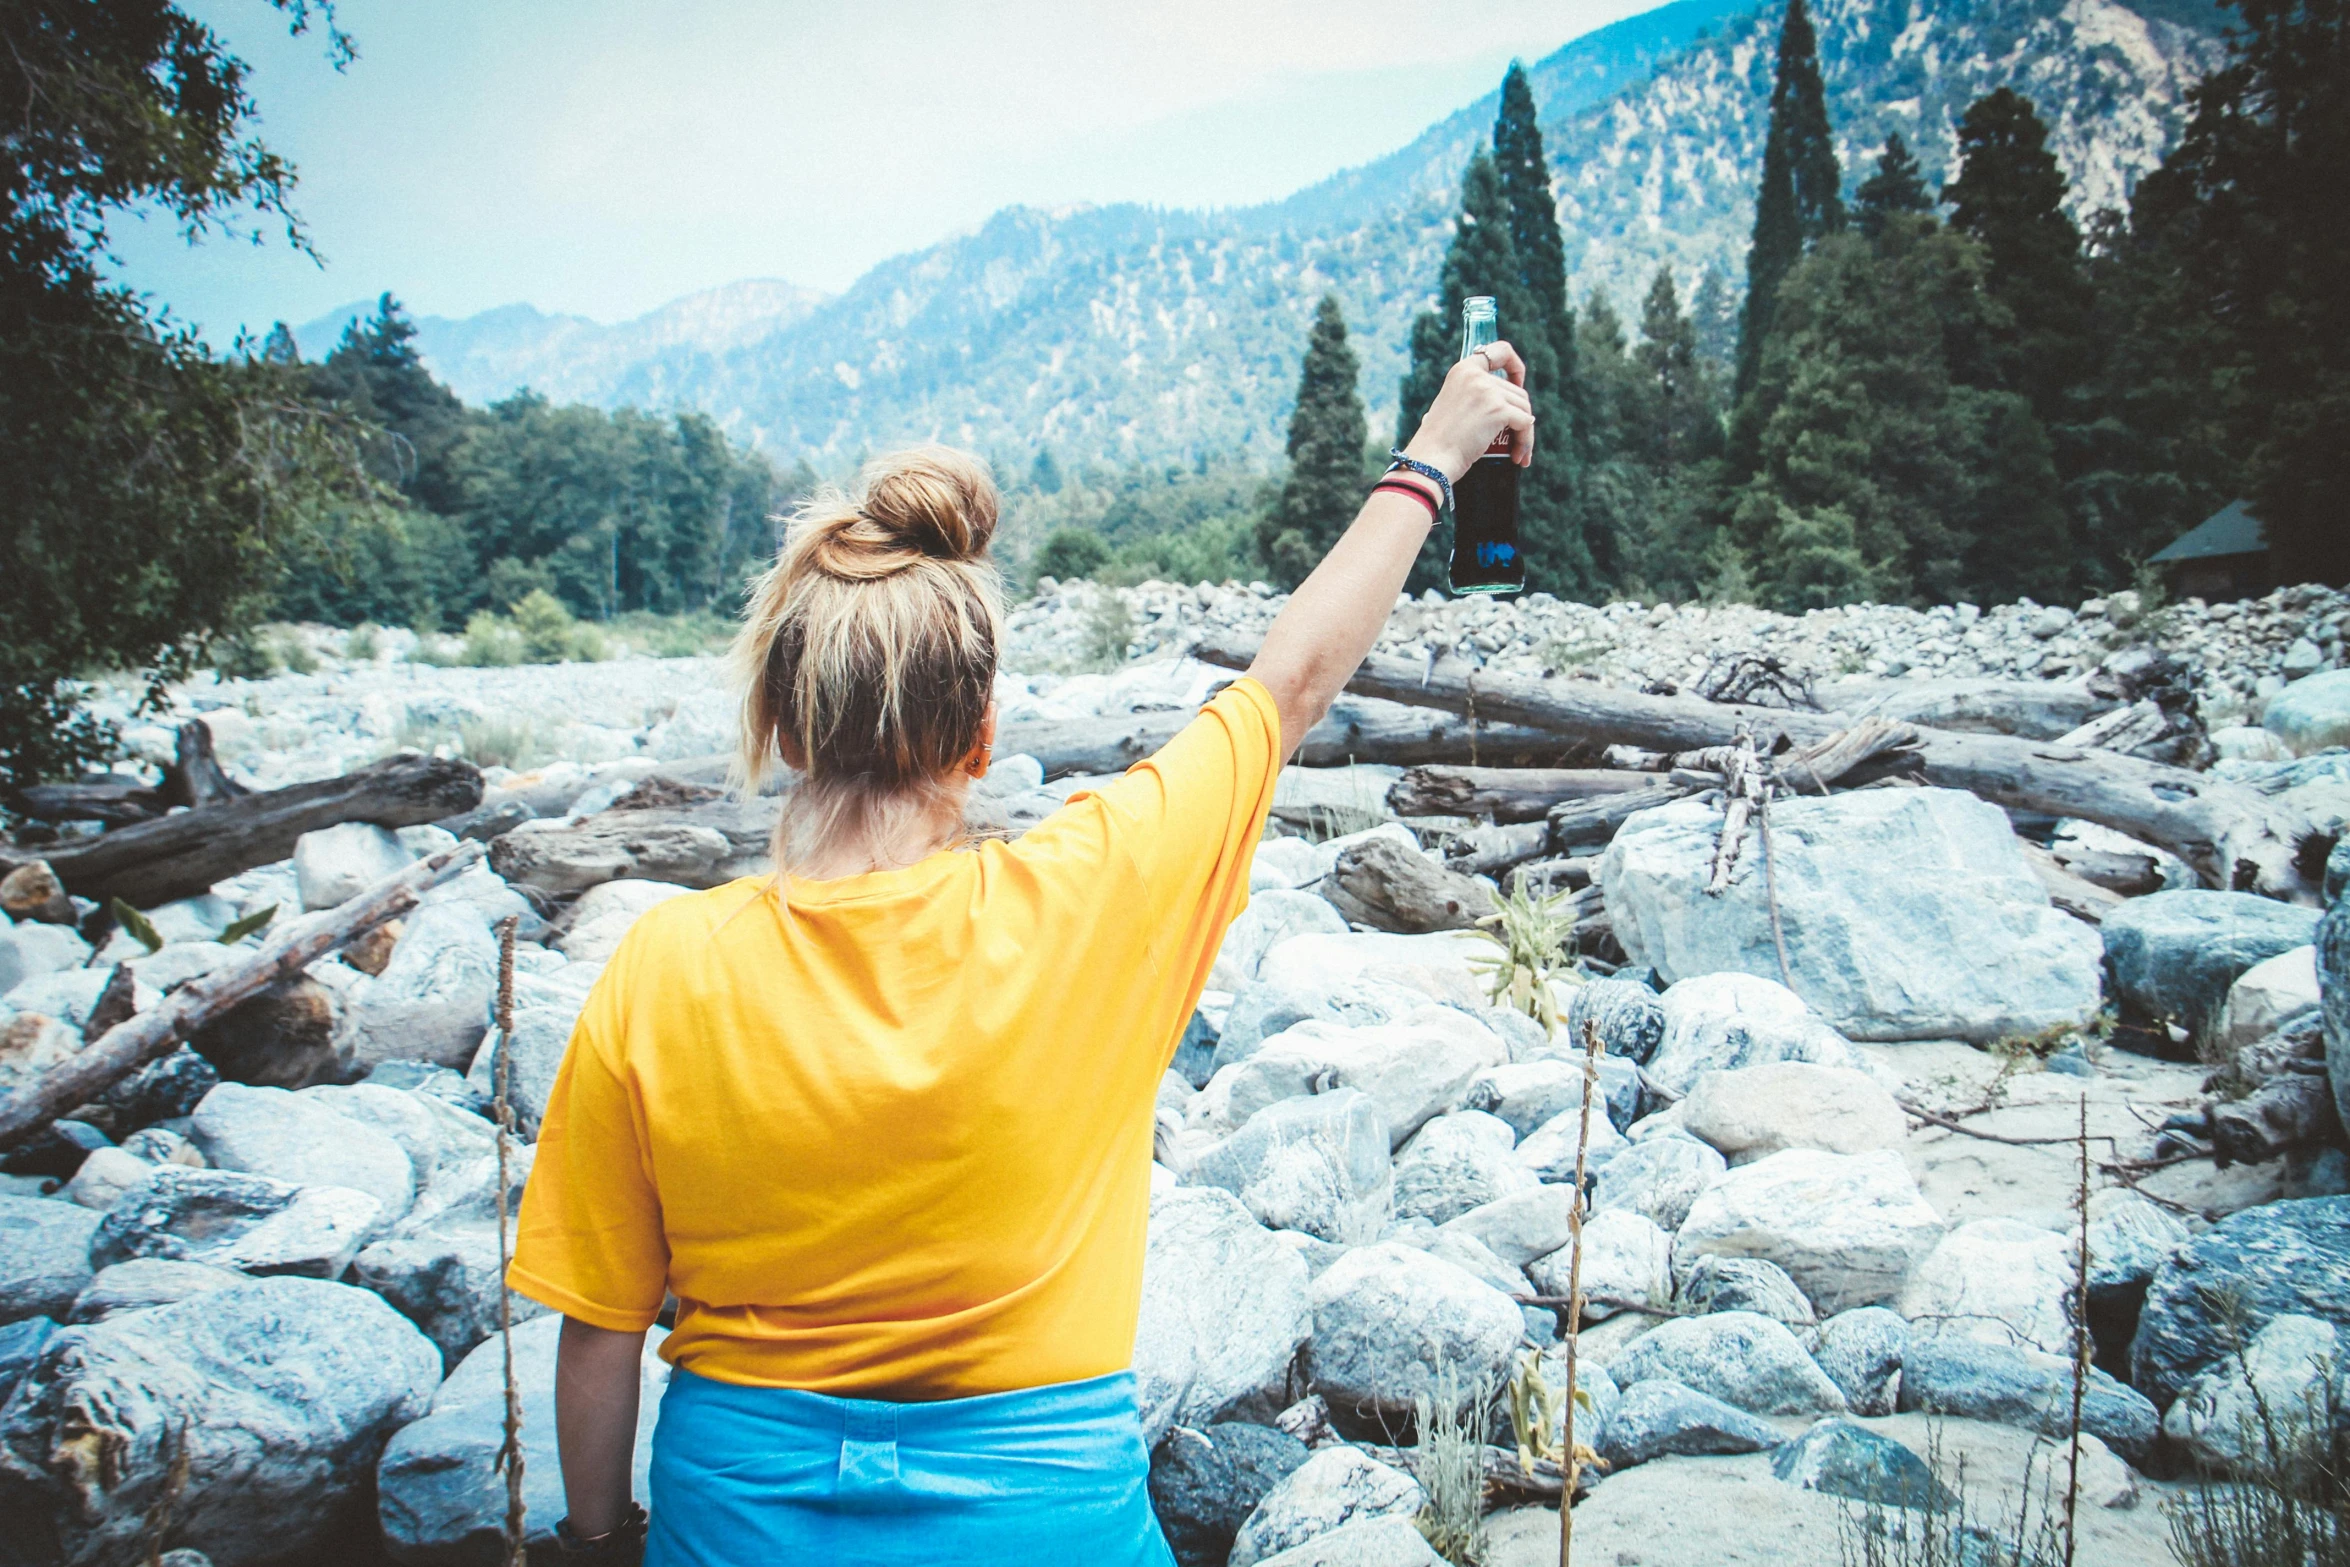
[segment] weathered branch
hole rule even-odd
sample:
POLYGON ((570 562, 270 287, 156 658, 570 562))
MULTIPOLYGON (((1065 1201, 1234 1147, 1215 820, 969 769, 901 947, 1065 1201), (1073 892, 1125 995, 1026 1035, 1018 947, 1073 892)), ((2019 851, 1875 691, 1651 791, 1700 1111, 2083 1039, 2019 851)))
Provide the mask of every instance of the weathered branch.
POLYGON ((216 883, 255 867, 287 858, 304 833, 352 820, 396 827, 427 823, 471 808, 481 800, 481 773, 468 762, 404 753, 342 776, 234 798, 119 829, 83 842, 47 846, 41 853, 70 892, 103 901, 116 896, 141 909, 200 894, 216 883))
POLYGON ((479 861, 485 852, 481 844, 468 842, 409 866, 347 903, 287 924, 248 958, 225 965, 171 993, 157 1006, 116 1025, 91 1044, 0 1103, 0 1149, 12 1147, 60 1115, 95 1098, 136 1069, 168 1053, 208 1023, 278 981, 414 907, 423 893, 479 861))
POLYGON ((1398 817, 1454 815, 1488 818, 1500 824, 1542 821, 1555 804, 1665 787, 1665 780, 1658 774, 1607 769, 1529 769, 1432 765, 1409 768, 1389 789, 1388 806, 1398 817))
MULTIPOLYGON (((1349 695, 1334 703, 1330 713, 1308 733, 1295 760, 1303 766, 1340 766, 1352 763, 1409 766, 1422 763, 1483 761, 1495 765, 1558 761, 1571 745, 1544 729, 1489 722, 1482 713, 1476 725, 1446 710, 1349 695)), ((1196 715, 1187 710, 1060 720, 1018 720, 1001 725, 995 746, 998 757, 1025 753, 1040 762, 1047 777, 1120 772, 1159 749, 1196 715)))

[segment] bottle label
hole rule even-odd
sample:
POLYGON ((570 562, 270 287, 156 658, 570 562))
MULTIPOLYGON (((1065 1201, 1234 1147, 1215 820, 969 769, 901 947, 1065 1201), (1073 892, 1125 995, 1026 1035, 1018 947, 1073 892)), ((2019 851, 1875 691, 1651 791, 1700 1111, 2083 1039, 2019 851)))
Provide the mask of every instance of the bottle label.
POLYGON ((1488 457, 1509 457, 1513 455, 1512 435, 1506 428, 1496 436, 1484 455, 1488 457))

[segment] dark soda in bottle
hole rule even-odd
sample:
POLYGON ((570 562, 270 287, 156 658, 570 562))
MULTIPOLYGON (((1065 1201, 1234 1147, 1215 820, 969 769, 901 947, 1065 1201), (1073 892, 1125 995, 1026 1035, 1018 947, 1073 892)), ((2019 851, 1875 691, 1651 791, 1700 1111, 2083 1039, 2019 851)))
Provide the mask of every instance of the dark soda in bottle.
MULTIPOLYGON (((1525 571, 1519 536, 1519 468, 1513 460, 1511 438, 1506 430, 1454 485, 1454 534, 1448 569, 1449 586, 1455 594, 1516 592, 1524 589, 1525 571)), ((1497 306, 1494 298, 1482 296, 1465 299, 1462 308, 1462 360, 1498 339, 1497 306)))

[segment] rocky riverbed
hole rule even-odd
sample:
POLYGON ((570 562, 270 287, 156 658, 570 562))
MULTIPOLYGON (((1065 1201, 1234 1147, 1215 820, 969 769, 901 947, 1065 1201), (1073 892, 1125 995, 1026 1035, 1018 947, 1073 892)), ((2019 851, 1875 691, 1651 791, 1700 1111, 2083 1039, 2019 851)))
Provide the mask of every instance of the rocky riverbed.
MULTIPOLYGON (((1490 908, 1516 874, 1464 871, 1496 826, 1389 810, 1395 768, 1290 769, 1240 917, 1162 1091, 1138 1370, 1159 1512, 1183 1564, 1428 1563, 1416 1519, 1445 1488, 1415 1427, 1429 1401, 1492 1433, 1491 1564, 1555 1560, 1557 1471, 1519 1472, 1510 1390, 1562 1386, 1585 1040, 1601 1046, 1587 1146, 1577 1435, 1605 1465, 1577 1512, 1578 1555, 1625 1564, 1828 1561, 1869 1506, 1967 1493, 1972 1518, 2000 1529, 2062 1479, 2077 1328, 2095 1356, 2082 1399, 2082 1562, 2159 1562, 2193 1475, 2245 1465, 2253 1411, 2333 1398, 2350 1328, 2350 1179, 2338 1104, 2350 1082, 2350 849, 2335 851, 2324 910, 2205 887, 2165 852, 2083 822, 2015 817, 1970 794, 1890 783, 1777 803, 1767 874, 1753 848, 1709 895, 1723 806, 1705 795, 1645 811, 1555 865, 1577 902, 1571 966, 1496 1006, 1490 941, 1468 929, 1416 928, 1358 894, 1366 865, 1490 908)), ((7 1160, 0 1221, 0 1561, 104 1563, 184 1550, 230 1565, 381 1552, 401 1562, 495 1561, 503 1500, 491 1006, 498 920, 519 920, 510 1189, 526 1183, 538 1115, 583 999, 631 919, 684 886, 755 868, 766 805, 709 802, 658 852, 643 824, 707 793, 732 709, 711 659, 462 670, 409 660, 415 638, 302 630, 313 672, 191 684, 126 730, 125 771, 172 757, 176 722, 200 718, 233 778, 257 790, 343 773, 403 746, 484 762, 485 807, 439 826, 326 828, 274 863, 150 912, 156 949, 26 879, 0 892, 0 1093, 73 1056, 97 1026, 251 950, 237 920, 331 905, 461 834, 492 839, 489 862, 436 889, 403 922, 265 994, 7 1160)), ((2350 599, 2317 588, 2238 605, 1850 609, 1789 618, 1737 607, 1406 602, 1382 647, 1444 667, 1758 699, 2107 735, 2350 820, 2350 599)), ((1262 630, 1280 600, 1249 588, 1071 585, 1015 608, 1001 702, 1008 725, 1179 718, 1229 674, 1182 655, 1262 630)), ((516 1301, 530 1533, 544 1543, 561 1511, 552 1429, 553 1320, 516 1301)), ((975 818, 1017 832, 1086 777, 1007 754, 978 793, 975 818)), ((645 1362, 646 1430, 664 1376, 655 1333, 645 1362)))

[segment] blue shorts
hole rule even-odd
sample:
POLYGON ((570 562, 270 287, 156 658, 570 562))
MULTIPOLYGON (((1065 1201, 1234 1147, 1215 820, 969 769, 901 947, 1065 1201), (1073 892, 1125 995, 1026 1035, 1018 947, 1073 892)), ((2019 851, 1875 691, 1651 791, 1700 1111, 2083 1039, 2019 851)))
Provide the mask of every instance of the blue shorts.
POLYGON ((1086 1567, 1172 1567, 1172 1556, 1147 1498, 1148 1454, 1143 1446, 1131 1373, 951 1401, 901 1404, 723 1383, 675 1370, 662 1400, 650 1467, 647 1567, 769 1567, 802 1562, 857 1567, 1026 1567, 1042 1561, 1086 1567))

